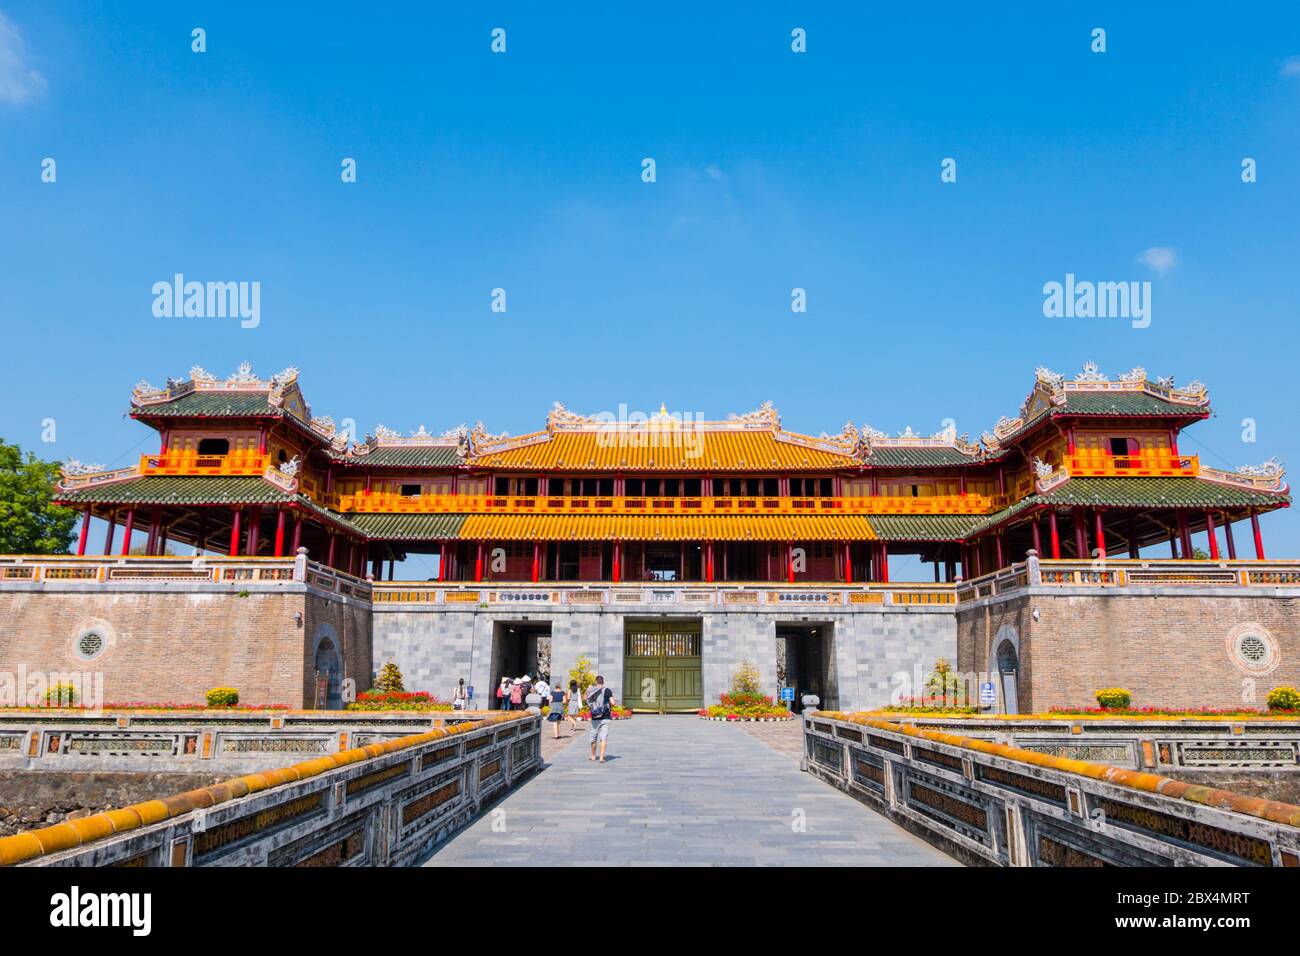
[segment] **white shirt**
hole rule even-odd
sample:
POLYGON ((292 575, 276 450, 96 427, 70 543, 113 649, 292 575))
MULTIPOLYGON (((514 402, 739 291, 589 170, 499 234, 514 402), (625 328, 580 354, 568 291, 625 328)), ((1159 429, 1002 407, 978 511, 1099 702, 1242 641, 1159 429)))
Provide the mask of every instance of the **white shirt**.
POLYGON ((543 699, 551 695, 551 690, 549 686, 544 680, 534 686, 535 692, 543 699))

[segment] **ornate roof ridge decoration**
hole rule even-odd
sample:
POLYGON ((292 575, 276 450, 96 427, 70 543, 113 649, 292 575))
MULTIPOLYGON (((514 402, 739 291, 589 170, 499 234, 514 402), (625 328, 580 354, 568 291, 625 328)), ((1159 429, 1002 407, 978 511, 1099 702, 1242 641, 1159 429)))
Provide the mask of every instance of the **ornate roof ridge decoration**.
POLYGON ((460 456, 465 457, 464 451, 468 438, 466 426, 462 424, 439 434, 430 433, 423 424, 406 436, 379 423, 365 438, 364 442, 352 444, 346 451, 346 458, 361 458, 381 448, 423 448, 456 447, 460 456))
POLYGON ((990 432, 984 432, 983 440, 990 449, 995 449, 1031 421, 1053 409, 1067 406, 1070 392, 1141 392, 1169 403, 1201 408, 1209 405, 1209 395, 1206 386, 1197 380, 1180 387, 1175 386, 1174 377, 1163 377, 1153 381, 1143 366, 1136 366, 1113 380, 1100 370, 1097 362, 1087 361, 1073 380, 1067 381, 1065 377, 1044 366, 1036 367, 1034 385, 1024 401, 1016 418, 1002 416, 990 432))
MULTIPOLYGON (((663 402, 658 411, 650 414, 640 411, 630 411, 626 405, 620 405, 617 412, 603 412, 592 415, 581 415, 571 411, 562 403, 556 401, 547 417, 546 432, 540 434, 559 432, 596 432, 637 431, 667 428, 687 428, 699 431, 747 431, 762 430, 781 431, 780 417, 772 402, 767 401, 754 411, 742 414, 731 413, 725 420, 707 420, 698 414, 669 412, 663 402)), ((809 436, 796 436, 818 441, 809 436)))
MULTIPOLYGON (((70 471, 69 466, 75 464, 73 459, 63 465, 62 476, 55 486, 59 491, 68 492, 131 480, 141 477, 143 473, 139 462, 121 469, 84 471, 70 471)), ((84 468, 96 468, 99 466, 80 466, 84 468)))
MULTIPOLYGON (((287 394, 295 387, 300 373, 298 367, 290 366, 266 379, 262 379, 253 373, 251 364, 244 360, 230 376, 222 381, 199 365, 191 367, 188 378, 167 377, 165 388, 157 388, 144 379, 137 383, 132 393, 132 405, 138 407, 169 403, 194 392, 266 392, 268 404, 282 409, 287 394)), ((305 422, 311 422, 310 410, 304 397, 305 422)))
POLYGON ((1261 464, 1240 466, 1234 472, 1201 465, 1200 476, 1216 483, 1245 488, 1255 491, 1284 494, 1289 491, 1289 484, 1284 481, 1285 470, 1281 462, 1273 456, 1261 464))
POLYGON ((750 412, 741 414, 732 413, 728 415, 727 423, 749 427, 755 426, 770 428, 775 431, 781 431, 781 422, 779 413, 772 401, 763 401, 758 408, 750 412))
POLYGON ((61 464, 61 472, 62 476, 75 477, 99 473, 105 471, 105 466, 102 464, 92 464, 84 463, 77 459, 70 458, 61 464))
POLYGON ((971 441, 968 433, 957 434, 955 425, 949 424, 939 431, 927 436, 914 432, 910 425, 893 437, 868 425, 863 425, 862 436, 863 455, 868 458, 874 449, 883 448, 948 448, 975 459, 987 457, 990 451, 979 441, 971 441))

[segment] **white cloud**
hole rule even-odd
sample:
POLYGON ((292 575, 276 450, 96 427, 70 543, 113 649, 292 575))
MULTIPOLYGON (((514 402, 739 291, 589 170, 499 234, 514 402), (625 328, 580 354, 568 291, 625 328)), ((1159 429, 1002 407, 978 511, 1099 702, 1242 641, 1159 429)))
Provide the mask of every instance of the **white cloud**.
POLYGON ((714 181, 719 181, 725 178, 725 175, 719 167, 715 164, 709 164, 705 170, 706 174, 714 181))
POLYGON ((1175 249, 1168 247, 1150 247, 1138 257, 1137 261, 1145 265, 1159 275, 1163 275, 1175 267, 1177 260, 1175 249))
POLYGON ((0 103, 22 105, 45 90, 46 86, 45 78, 30 65, 22 35, 13 22, 0 13, 0 103))
POLYGON ((1300 55, 1292 56, 1285 61, 1282 66, 1280 71, 1281 75, 1291 77, 1300 76, 1300 55))

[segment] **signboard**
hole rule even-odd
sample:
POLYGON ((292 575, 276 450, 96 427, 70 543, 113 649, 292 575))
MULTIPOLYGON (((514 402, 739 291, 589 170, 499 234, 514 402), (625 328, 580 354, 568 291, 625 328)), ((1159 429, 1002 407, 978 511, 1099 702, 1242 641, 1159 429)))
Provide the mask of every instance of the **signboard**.
POLYGON ((782 687, 780 694, 780 699, 784 702, 793 702, 795 699, 795 688, 791 687, 782 687))
POLYGON ((997 695, 995 686, 993 682, 980 682, 979 699, 981 706, 991 706, 997 704, 997 695))

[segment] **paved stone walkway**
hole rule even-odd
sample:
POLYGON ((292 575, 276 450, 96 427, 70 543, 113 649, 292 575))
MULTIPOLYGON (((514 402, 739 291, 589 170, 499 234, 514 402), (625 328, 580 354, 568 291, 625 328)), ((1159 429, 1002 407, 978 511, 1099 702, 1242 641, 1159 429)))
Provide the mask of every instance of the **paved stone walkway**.
POLYGON ((552 864, 690 866, 719 865, 958 865, 953 860, 846 795, 798 769, 798 764, 736 727, 687 716, 640 716, 613 724, 606 764, 590 763, 587 742, 581 738, 553 753, 546 767, 435 852, 425 866, 544 865, 552 864))

